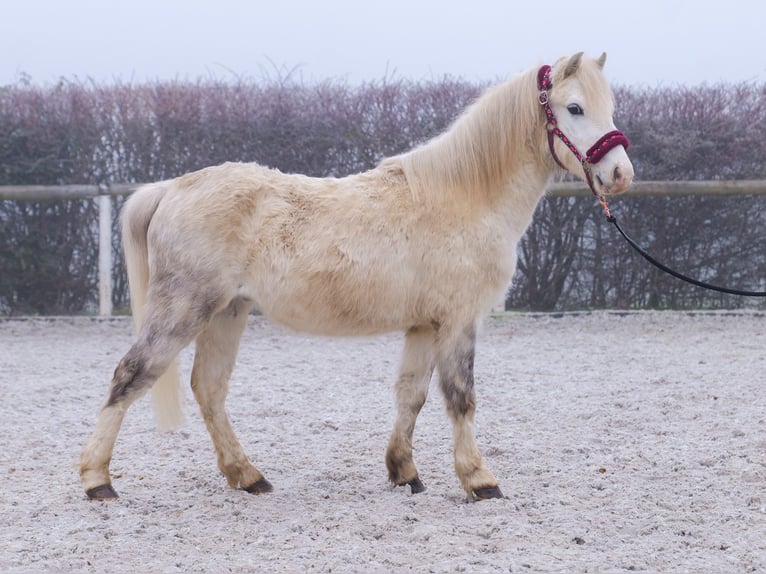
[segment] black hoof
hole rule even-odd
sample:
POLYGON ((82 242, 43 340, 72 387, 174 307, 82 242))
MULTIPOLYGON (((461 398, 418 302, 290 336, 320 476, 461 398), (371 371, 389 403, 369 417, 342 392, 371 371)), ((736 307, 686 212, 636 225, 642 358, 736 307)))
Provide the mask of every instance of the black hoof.
POLYGON ((476 489, 473 491, 474 495, 477 500, 485 500, 492 499, 505 498, 498 486, 493 487, 488 487, 476 489))
POLYGON ((271 483, 264 478, 261 479, 249 486, 242 489, 252 494, 261 494, 268 493, 273 491, 273 487, 271 483))
POLYGON ((419 478, 416 478, 411 481, 407 483, 410 487, 412 494, 418 494, 426 491, 426 487, 419 478))
POLYGON ((110 484, 105 484, 90 489, 86 491, 87 498, 94 500, 112 500, 118 498, 118 494, 110 484))

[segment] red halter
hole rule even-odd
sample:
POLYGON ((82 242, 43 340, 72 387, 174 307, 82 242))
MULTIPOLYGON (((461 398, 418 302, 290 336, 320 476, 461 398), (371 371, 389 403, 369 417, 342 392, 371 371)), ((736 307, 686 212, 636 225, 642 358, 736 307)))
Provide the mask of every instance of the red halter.
POLYGON ((556 118, 550 105, 548 93, 552 86, 552 82, 550 78, 551 66, 543 65, 538 72, 537 79, 539 94, 539 103, 543 106, 548 120, 547 127, 548 142, 551 154, 558 165, 564 169, 566 168, 556 155, 554 145, 554 136, 559 137, 581 163, 585 173, 587 182, 593 194, 599 196, 593 184, 591 167, 599 162, 609 151, 618 146, 622 146, 627 150, 630 144, 628 138, 622 131, 616 130, 610 131, 599 138, 594 145, 590 147, 584 156, 562 131, 558 126, 556 118))

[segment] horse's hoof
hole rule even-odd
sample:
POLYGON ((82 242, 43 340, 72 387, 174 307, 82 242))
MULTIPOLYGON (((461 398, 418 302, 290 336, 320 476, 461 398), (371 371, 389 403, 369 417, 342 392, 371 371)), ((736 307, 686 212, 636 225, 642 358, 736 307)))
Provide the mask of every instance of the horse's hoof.
POLYGON ((86 491, 87 498, 94 500, 112 500, 118 498, 118 494, 114 489, 111 484, 105 484, 90 489, 86 491))
POLYGON ((407 483, 410 487, 412 494, 418 494, 426 491, 426 487, 418 477, 407 483))
POLYGON ((475 489, 473 492, 474 495, 477 500, 485 500, 492 499, 505 498, 498 486, 494 486, 492 487, 488 487, 475 489))
POLYGON ((271 483, 264 478, 261 479, 249 486, 242 489, 252 494, 261 494, 268 493, 273 491, 273 487, 271 483))

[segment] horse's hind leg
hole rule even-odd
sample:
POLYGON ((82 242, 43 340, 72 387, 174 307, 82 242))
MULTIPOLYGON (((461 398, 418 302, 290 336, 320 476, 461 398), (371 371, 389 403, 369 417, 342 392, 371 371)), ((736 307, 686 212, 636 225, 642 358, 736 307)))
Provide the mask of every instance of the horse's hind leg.
POLYGON ((437 364, 440 385, 444 395, 448 412, 453 423, 455 469, 461 484, 468 494, 478 499, 503 498, 496 479, 492 473, 484 464, 476 443, 474 432, 475 394, 473 373, 475 349, 475 327, 472 325, 439 340, 437 364))
POLYGON ((192 375, 192 388, 201 410, 202 415, 212 439, 217 455, 218 465, 232 488, 241 488, 255 494, 272 491, 272 486, 251 463, 244 452, 233 430, 224 406, 225 399, 228 391, 228 382, 234 366, 241 335, 246 325, 250 304, 237 298, 225 309, 216 315, 196 340, 196 351, 192 375))
POLYGON ((136 341, 119 363, 114 373, 106 403, 101 410, 93 433, 82 453, 80 471, 83 486, 90 499, 115 499, 118 495, 111 485, 109 466, 115 442, 126 412, 130 405, 147 392, 161 374, 165 372, 181 350, 188 345, 207 320, 214 307, 210 302, 175 293, 163 297, 156 294, 147 304, 146 315, 136 341))
POLYGON ((390 481, 397 485, 405 485, 409 484, 413 493, 418 493, 425 490, 413 460, 413 451, 412 440, 416 419, 427 397, 429 383, 434 369, 435 353, 435 333, 433 329, 424 327, 410 329, 406 335, 403 358, 395 389, 396 393, 397 417, 386 453, 386 462, 390 481))

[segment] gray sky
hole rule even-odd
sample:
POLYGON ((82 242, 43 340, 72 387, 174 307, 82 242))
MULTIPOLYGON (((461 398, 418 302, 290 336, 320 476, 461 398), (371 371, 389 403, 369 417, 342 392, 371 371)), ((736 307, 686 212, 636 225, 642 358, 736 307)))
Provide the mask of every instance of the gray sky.
POLYGON ((93 79, 99 82, 211 78, 260 78, 290 71, 308 81, 339 79, 353 83, 384 78, 436 79, 449 75, 472 81, 498 80, 581 49, 592 55, 608 52, 607 74, 614 83, 649 86, 749 81, 766 82, 766 1, 760 0, 467 0, 279 0, 257 1, 235 0, 2 0, 0 7, 0 85, 14 83, 25 73, 36 84, 48 84, 63 78, 93 79))

